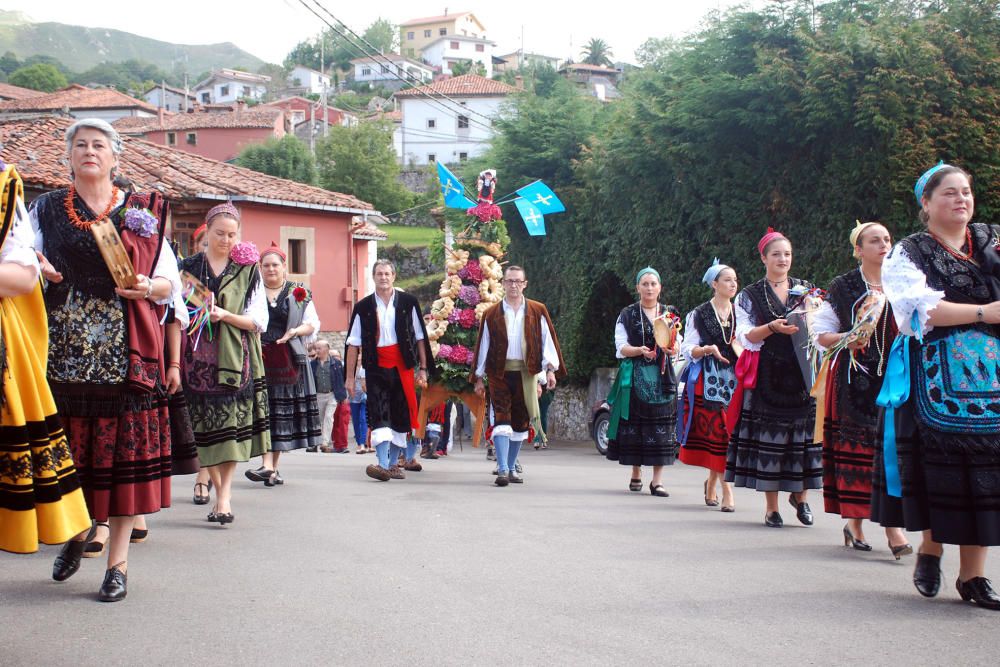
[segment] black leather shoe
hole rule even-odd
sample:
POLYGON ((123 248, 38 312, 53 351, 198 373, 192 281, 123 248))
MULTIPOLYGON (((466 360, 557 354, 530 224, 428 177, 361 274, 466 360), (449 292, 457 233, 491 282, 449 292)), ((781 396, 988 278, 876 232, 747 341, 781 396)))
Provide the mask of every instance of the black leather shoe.
POLYGON ((126 586, 127 580, 127 575, 116 565, 106 571, 105 577, 99 592, 99 600, 103 602, 114 602, 119 601, 125 598, 127 594, 126 586))
POLYGON ((804 502, 798 502, 795 494, 789 494, 789 503, 796 508, 796 515, 799 521, 804 525, 811 526, 814 522, 814 518, 808 503, 804 502))
POLYGON ((976 577, 964 582, 957 580, 956 585, 958 591, 963 600, 975 602, 979 606, 989 609, 996 610, 1000 610, 1000 597, 992 588, 990 580, 983 577, 976 577))
POLYGON ((933 555, 920 553, 918 552, 913 575, 913 583, 920 594, 926 597, 935 597, 938 593, 940 589, 942 573, 940 567, 941 557, 933 555))
POLYGON ((226 513, 217 513, 216 518, 217 522, 223 525, 231 523, 234 521, 234 516, 232 512, 226 513))
POLYGON ((80 541, 70 541, 64 544, 60 552, 57 556, 54 562, 52 576, 55 581, 65 581, 78 571, 81 563, 83 553, 88 539, 93 536, 90 534, 87 539, 80 541))
POLYGON ((765 514, 764 524, 769 527, 775 528, 779 528, 783 527, 783 520, 780 514, 776 511, 765 514))

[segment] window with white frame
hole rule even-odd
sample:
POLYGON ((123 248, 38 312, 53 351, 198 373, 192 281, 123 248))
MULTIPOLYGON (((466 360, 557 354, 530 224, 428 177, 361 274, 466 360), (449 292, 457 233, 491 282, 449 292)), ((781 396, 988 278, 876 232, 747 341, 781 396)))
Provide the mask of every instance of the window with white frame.
POLYGON ((427 29, 428 30, 424 30, 424 38, 430 38, 431 36, 431 30, 427 29))
POLYGON ((435 129, 436 127, 436 119, 427 119, 427 129, 435 129))
POLYGON ((427 159, 428 163, 435 163, 436 161, 436 154, 432 153, 431 153, 427 155, 427 159))
POLYGON ((408 33, 407 31, 407 41, 411 41, 415 39, 415 34, 413 31, 409 31, 408 33))
POLYGON ((361 71, 361 75, 365 77, 366 77, 371 75, 371 68, 369 67, 362 67, 361 71))
POLYGON ((469 117, 462 115, 457 116, 458 124, 458 129, 469 129, 469 117))
POLYGON ((450 49, 454 50, 458 50, 460 49, 460 45, 458 41, 451 41, 450 44, 450 49))
POLYGON ((447 29, 448 28, 440 28, 439 31, 439 35, 441 36, 445 36, 448 34, 447 29))
POLYGON ((229 95, 229 87, 228 85, 224 85, 220 87, 220 97, 224 97, 229 95))
POLYGON ((478 52, 484 52, 485 48, 485 44, 476 44, 474 49, 478 52))
POLYGON ((467 161, 468 157, 468 153, 466 152, 459 152, 459 162, 463 162, 467 161))

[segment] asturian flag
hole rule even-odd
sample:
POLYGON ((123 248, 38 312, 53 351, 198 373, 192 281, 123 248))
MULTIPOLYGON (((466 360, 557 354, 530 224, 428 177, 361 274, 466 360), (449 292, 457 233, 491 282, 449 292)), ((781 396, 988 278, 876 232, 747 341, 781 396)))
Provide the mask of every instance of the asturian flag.
POLYGON ((546 215, 565 211, 565 207, 553 191, 541 181, 535 181, 535 182, 521 188, 516 191, 519 195, 533 205, 544 215, 546 215))
POLYGON ((441 191, 447 207, 461 209, 465 210, 476 206, 475 202, 466 197, 464 193, 464 187, 457 177, 446 167, 442 163, 438 162, 437 167, 439 178, 441 185, 441 191))
POLYGON ((514 201, 515 204, 520 213, 530 236, 541 236, 546 234, 544 222, 544 216, 537 206, 525 199, 521 198, 514 201))

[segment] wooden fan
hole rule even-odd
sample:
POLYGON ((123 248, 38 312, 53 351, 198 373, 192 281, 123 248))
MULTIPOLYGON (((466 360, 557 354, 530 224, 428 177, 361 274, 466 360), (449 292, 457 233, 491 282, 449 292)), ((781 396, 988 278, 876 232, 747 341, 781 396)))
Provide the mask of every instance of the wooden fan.
POLYGON ((187 292, 187 287, 191 287, 190 294, 186 294, 186 300, 189 305, 200 308, 211 301, 213 294, 210 289, 206 286, 195 276, 187 271, 181 271, 180 276, 182 284, 187 292))
POLYGON ((93 223, 90 228, 102 256, 117 287, 124 289, 130 289, 135 287, 137 283, 137 276, 133 266, 126 252, 119 234, 113 223, 108 219, 93 223))

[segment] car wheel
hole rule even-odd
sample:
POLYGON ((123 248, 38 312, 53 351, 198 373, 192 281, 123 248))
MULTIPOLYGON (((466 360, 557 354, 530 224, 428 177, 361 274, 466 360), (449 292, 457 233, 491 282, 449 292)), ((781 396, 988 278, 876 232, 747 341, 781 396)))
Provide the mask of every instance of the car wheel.
POLYGON ((602 456, 606 455, 608 448, 608 438, 607 434, 609 423, 609 415, 606 411, 597 416, 594 423, 594 438, 596 449, 602 456))

